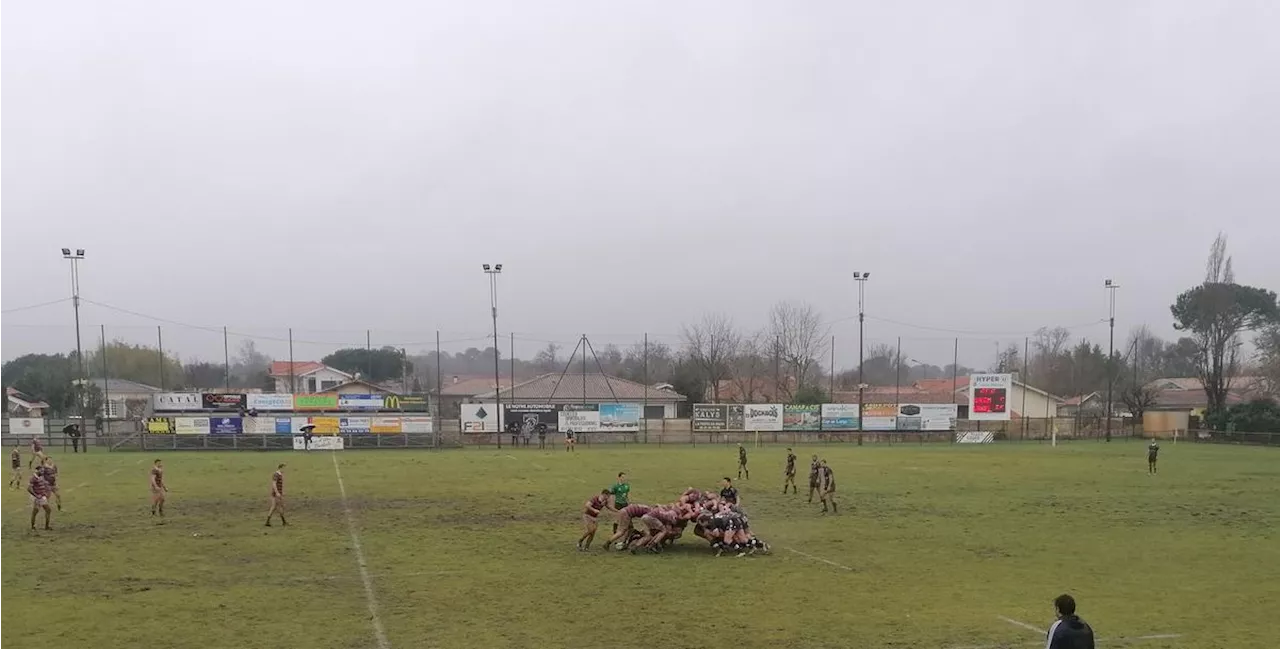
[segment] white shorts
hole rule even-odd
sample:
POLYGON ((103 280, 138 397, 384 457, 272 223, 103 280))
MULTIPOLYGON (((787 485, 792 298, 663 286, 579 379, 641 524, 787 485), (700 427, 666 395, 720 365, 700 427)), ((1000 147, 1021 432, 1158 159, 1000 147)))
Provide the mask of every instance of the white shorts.
POLYGON ((44 507, 48 505, 48 496, 32 496, 31 500, 33 508, 44 507))

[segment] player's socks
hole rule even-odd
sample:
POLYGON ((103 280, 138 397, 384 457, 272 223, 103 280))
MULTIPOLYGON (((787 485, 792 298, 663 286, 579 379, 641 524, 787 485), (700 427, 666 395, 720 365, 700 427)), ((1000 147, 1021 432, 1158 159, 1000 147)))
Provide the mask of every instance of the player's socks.
POLYGON ((265 526, 269 527, 273 526, 272 525, 269 518, 265 523, 265 526))

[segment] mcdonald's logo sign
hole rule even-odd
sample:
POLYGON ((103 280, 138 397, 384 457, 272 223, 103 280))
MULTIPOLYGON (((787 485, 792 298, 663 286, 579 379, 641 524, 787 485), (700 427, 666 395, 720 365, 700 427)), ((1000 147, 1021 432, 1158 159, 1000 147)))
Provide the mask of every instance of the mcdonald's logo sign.
POLYGON ((428 411, 428 399, 426 395, 401 395, 389 394, 383 396, 383 408, 387 410, 396 410, 412 412, 424 412, 428 411))

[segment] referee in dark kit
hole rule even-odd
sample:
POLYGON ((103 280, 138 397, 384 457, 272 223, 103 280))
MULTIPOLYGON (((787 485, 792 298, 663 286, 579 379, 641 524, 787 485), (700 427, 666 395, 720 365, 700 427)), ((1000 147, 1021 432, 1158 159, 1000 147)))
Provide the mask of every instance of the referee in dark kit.
POLYGON ((1047 632, 1047 638, 1046 649, 1095 649, 1094 635, 1091 627, 1076 614, 1076 603, 1073 597, 1067 593, 1057 597, 1054 601, 1058 619, 1051 625, 1047 632))

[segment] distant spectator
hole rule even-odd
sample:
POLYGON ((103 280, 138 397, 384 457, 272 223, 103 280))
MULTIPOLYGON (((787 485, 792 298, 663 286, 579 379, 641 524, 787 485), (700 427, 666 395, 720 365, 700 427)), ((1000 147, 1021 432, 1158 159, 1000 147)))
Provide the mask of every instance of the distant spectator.
POLYGON ((63 428, 63 434, 71 439, 73 447, 73 452, 78 453, 80 440, 82 436, 82 434, 77 424, 69 424, 63 428))
POLYGON ((1067 593, 1057 597, 1054 601, 1058 619, 1048 628, 1046 649, 1095 649, 1095 643, 1093 631, 1089 625, 1076 615, 1076 603, 1073 597, 1067 593))

